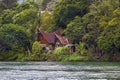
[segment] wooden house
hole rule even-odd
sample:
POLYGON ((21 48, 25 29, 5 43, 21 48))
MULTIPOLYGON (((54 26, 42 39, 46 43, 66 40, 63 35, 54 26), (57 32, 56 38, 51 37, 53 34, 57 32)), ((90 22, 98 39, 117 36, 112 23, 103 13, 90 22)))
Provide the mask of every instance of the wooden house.
POLYGON ((37 41, 39 41, 41 43, 42 47, 49 48, 50 45, 53 51, 56 47, 61 46, 71 45, 70 44, 70 43, 68 39, 68 37, 64 36, 63 37, 60 33, 60 30, 56 30, 55 32, 49 33, 45 32, 40 29, 38 29, 37 32, 37 41))

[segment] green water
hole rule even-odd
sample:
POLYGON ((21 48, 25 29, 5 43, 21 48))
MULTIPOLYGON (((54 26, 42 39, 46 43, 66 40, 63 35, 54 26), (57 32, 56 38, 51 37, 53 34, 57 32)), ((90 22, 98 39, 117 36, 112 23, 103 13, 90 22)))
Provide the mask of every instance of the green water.
POLYGON ((0 80, 120 80, 120 62, 0 62, 0 80))

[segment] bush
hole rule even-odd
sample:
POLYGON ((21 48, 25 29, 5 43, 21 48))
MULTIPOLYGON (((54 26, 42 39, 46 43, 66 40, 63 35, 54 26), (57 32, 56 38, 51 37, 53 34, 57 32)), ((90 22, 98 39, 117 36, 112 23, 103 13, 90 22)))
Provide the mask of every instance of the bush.
POLYGON ((88 61, 88 57, 86 56, 81 56, 77 53, 74 53, 70 54, 62 54, 56 55, 52 55, 52 59, 53 58, 55 59, 53 60, 60 61, 88 61), (53 57, 53 56, 54 56, 55 57, 53 57))
POLYGON ((32 46, 32 53, 37 54, 43 53, 42 52, 42 45, 41 47, 40 42, 36 41, 35 41, 32 46))
POLYGON ((26 58, 26 54, 22 52, 16 52, 12 51, 8 51, 6 52, 5 52, 1 54, 0 55, 0 60, 3 61, 25 61, 23 60, 24 58, 25 56, 26 58))
POLYGON ((74 53, 70 55, 66 58, 65 57, 65 61, 87 61, 88 59, 88 57, 84 56, 80 56, 79 54, 75 53, 74 53))
POLYGON ((66 46, 62 46, 64 47, 59 47, 54 50, 53 53, 54 54, 67 54, 69 52, 69 48, 66 46))
POLYGON ((24 57, 23 61, 45 61, 46 58, 46 54, 31 54, 29 55, 25 57, 24 57))
POLYGON ((85 48, 85 43, 81 42, 80 43, 76 45, 77 51, 79 53, 82 55, 87 54, 87 50, 85 48))

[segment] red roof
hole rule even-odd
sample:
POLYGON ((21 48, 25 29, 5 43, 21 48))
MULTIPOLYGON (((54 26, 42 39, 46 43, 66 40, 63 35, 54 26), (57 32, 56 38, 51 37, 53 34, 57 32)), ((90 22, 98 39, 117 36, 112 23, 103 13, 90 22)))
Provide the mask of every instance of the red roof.
POLYGON ((57 38, 58 38, 61 43, 62 44, 66 45, 69 44, 68 38, 66 36, 62 36, 57 34, 55 34, 57 38))
POLYGON ((43 32, 43 31, 39 29, 39 31, 43 36, 49 43, 53 43, 54 45, 55 41, 55 37, 54 33, 49 33, 43 32))
POLYGON ((57 29, 54 33, 58 34, 59 36, 61 33, 61 29, 57 29))
POLYGON ((64 45, 69 44, 68 38, 65 36, 61 36, 60 34, 60 30, 57 30, 53 33, 47 33, 39 29, 38 28, 38 32, 42 34, 45 39, 50 43, 56 44, 55 43, 55 35, 57 38, 61 43, 62 44, 64 45))

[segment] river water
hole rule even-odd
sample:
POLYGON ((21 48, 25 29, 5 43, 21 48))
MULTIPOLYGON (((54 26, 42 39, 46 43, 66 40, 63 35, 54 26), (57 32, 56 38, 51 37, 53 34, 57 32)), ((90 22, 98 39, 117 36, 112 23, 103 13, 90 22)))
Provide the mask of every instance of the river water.
POLYGON ((88 62, 0 62, 0 80, 120 80, 120 62, 88 62))

